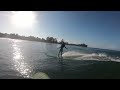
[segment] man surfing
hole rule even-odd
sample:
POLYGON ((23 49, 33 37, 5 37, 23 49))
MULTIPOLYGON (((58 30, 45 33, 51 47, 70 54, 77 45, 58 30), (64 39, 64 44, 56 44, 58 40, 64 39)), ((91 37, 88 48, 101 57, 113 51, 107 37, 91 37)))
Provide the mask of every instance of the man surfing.
POLYGON ((69 49, 67 48, 66 48, 65 43, 62 39, 61 44, 60 48, 59 46, 60 49, 58 54, 58 58, 60 53, 61 57, 62 57, 63 49, 64 48, 69 49))

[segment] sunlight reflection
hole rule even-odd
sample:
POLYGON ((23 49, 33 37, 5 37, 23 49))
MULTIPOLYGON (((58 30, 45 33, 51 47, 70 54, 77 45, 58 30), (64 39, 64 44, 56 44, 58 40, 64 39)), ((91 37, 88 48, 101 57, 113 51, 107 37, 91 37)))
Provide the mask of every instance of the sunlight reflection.
POLYGON ((21 52, 20 48, 17 46, 17 42, 19 42, 17 40, 13 40, 13 46, 12 44, 13 48, 13 56, 14 66, 17 71, 22 74, 22 76, 26 77, 30 77, 31 69, 29 65, 25 62, 24 57, 21 52))

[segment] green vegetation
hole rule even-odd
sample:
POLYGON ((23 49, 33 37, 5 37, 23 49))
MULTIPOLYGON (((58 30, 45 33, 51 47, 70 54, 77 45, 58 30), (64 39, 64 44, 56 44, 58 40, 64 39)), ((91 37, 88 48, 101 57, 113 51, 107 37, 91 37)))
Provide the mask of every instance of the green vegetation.
MULTIPOLYGON (((24 40, 35 41, 40 42, 53 43, 60 44, 61 42, 62 41, 57 41, 57 38, 51 37, 47 37, 46 39, 32 36, 27 36, 29 37, 25 36, 21 36, 17 34, 12 33, 10 34, 4 33, 0 33, 0 37, 2 38, 6 38, 17 39, 24 40)), ((67 44, 65 45, 71 45, 80 46, 87 47, 87 45, 83 44, 69 44, 68 42, 64 42, 67 44)))

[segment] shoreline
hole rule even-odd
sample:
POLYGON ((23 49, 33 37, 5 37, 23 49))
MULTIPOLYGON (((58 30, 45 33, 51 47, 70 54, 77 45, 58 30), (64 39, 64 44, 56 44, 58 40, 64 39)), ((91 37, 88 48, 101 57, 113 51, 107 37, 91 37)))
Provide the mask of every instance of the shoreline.
MULTIPOLYGON (((44 41, 40 41, 30 40, 22 39, 10 38, 4 37, 0 37, 0 38, 11 39, 22 40, 29 41, 40 42, 53 44, 62 44, 60 43, 56 43, 44 41)), ((86 46, 82 46, 75 44, 67 44, 65 45, 77 46, 84 47, 86 46)))
MULTIPOLYGON (((16 40, 22 40, 27 41, 38 42, 45 43, 54 44, 58 44, 59 45, 61 43, 53 43, 41 41, 28 40, 21 39, 14 39, 16 40)), ((120 52, 119 50, 115 50, 109 49, 100 48, 88 47, 83 47, 84 48, 92 48, 97 49, 108 50, 113 51, 120 52)), ((0 39, 4 38, 5 39, 13 39, 15 38, 12 38, 0 37, 0 39)), ((66 44, 66 45, 75 46, 82 47, 77 45, 66 44)))

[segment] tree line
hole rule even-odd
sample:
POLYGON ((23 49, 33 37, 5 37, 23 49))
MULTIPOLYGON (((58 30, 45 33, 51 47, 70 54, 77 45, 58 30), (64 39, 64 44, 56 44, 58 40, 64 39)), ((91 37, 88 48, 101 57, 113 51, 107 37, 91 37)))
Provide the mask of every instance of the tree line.
MULTIPOLYGON (((0 37, 2 38, 6 38, 17 39, 24 40, 35 41, 40 42, 53 43, 60 44, 61 42, 62 41, 58 41, 57 38, 51 37, 47 37, 46 39, 32 36, 21 36, 17 34, 13 33, 9 34, 5 33, 1 33, 0 31, 0 37)), ((87 47, 87 45, 85 44, 69 44, 68 42, 64 42, 68 45, 74 45, 87 47)))
MULTIPOLYGON (((46 39, 32 36, 21 36, 17 34, 13 33, 9 34, 5 33, 1 33, 0 31, 0 37, 3 38, 1 37, 5 38, 18 39, 24 40, 35 41, 42 42, 55 43, 61 43, 61 41, 58 41, 57 38, 51 37, 47 37, 46 39)), ((67 44, 68 44, 68 42, 64 42, 67 44)))

